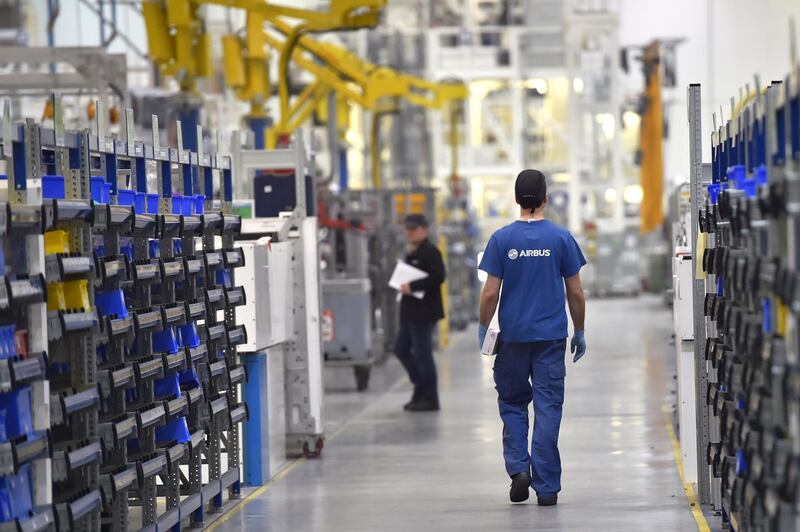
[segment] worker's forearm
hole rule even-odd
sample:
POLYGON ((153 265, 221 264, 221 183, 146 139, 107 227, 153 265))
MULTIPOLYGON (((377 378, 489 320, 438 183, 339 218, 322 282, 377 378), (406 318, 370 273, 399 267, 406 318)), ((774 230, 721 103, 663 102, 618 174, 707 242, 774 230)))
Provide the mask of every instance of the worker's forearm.
POLYGON ((584 330, 585 312, 585 299, 583 293, 580 294, 568 295, 568 305, 574 328, 577 331, 584 330))
POLYGON ((479 314, 479 324, 488 326, 489 325, 496 310, 499 299, 499 294, 482 294, 480 299, 479 314))

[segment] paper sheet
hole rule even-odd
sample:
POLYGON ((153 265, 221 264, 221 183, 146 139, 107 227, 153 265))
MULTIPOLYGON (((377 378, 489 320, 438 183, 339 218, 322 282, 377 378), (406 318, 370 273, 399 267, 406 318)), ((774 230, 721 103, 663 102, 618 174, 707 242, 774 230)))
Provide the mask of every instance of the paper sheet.
MULTIPOLYGON (((423 271, 400 260, 398 260, 395 268, 389 281, 388 285, 392 288, 399 291, 401 286, 404 284, 423 279, 428 277, 428 273, 423 271)), ((424 297, 424 291, 417 291, 412 294, 414 298, 421 299, 424 297)))
POLYGON ((485 356, 492 356, 497 354, 498 344, 498 340, 500 332, 498 328, 490 327, 487 332, 481 350, 481 354, 485 356))

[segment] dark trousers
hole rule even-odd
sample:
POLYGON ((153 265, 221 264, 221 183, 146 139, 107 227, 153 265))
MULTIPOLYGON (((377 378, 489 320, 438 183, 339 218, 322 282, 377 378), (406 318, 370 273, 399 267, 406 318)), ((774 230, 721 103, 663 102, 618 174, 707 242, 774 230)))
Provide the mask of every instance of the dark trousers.
POLYGON ((532 487, 539 496, 550 496, 560 492, 561 462, 558 447, 558 440, 564 397, 566 340, 524 343, 501 342, 494 366, 494 377, 498 394, 500 414, 504 425, 503 432, 504 459, 509 477, 521 472, 529 471, 532 476, 532 487), (529 429, 528 406, 532 400, 534 409, 534 425, 528 453, 528 433, 529 429))
POLYGON ((409 321, 401 321, 395 348, 395 354, 405 368, 415 388, 414 399, 438 402, 437 375, 433 354, 432 337, 436 322, 432 321, 413 322, 409 321))

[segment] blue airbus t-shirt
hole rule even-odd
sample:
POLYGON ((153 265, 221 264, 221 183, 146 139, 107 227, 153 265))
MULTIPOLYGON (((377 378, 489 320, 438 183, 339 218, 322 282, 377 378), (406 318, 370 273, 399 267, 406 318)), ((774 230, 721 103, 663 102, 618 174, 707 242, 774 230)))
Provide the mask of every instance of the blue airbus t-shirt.
POLYGON ((528 342, 565 339, 568 335, 568 323, 565 305, 565 292, 564 279, 574 276, 587 263, 577 243, 569 231, 547 220, 529 221, 518 220, 496 231, 489 241, 479 267, 488 274, 502 279, 502 293, 499 305, 499 322, 502 339, 508 342, 528 342))

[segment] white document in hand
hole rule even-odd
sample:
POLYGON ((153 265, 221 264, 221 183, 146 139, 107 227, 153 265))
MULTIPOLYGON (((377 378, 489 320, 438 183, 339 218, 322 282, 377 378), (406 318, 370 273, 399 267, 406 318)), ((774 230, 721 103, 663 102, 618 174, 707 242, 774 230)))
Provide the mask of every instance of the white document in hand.
MULTIPOLYGON (((421 270, 400 260, 398 260, 395 268, 389 281, 388 285, 392 288, 399 291, 402 285, 408 283, 429 277, 428 273, 421 270)), ((418 291, 411 294, 418 299, 422 299, 424 296, 424 291, 418 291)))
POLYGON ((487 356, 492 356, 497 354, 498 346, 499 348, 498 341, 500 332, 498 328, 490 327, 487 331, 483 344, 481 348, 481 354, 487 356))

